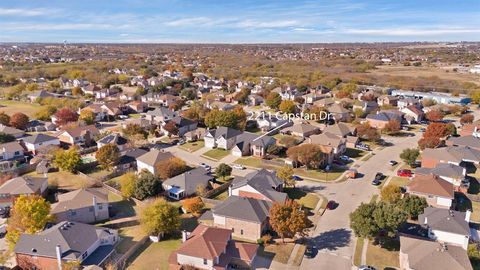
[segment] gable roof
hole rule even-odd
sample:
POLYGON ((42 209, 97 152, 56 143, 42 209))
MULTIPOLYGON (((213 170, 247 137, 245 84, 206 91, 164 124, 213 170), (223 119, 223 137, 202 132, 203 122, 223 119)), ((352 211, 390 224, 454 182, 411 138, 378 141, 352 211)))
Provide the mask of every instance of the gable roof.
POLYGON ((175 112, 172 110, 165 107, 156 107, 155 109, 147 112, 146 115, 148 115, 156 117, 165 117, 172 118, 175 116, 175 112))
POLYGON ((403 236, 400 236, 400 252, 404 254, 408 255, 408 261, 410 269, 456 269, 473 270, 466 251, 463 248, 455 246, 442 246, 442 244, 426 239, 422 239, 403 236))
POLYGON ((280 202, 284 202, 287 197, 287 193, 278 192, 273 188, 283 184, 283 181, 277 177, 275 173, 264 169, 247 174, 245 177, 235 177, 232 183, 232 190, 243 186, 248 185, 256 189, 260 193, 266 197, 273 201, 280 202))
POLYGON ((10 152, 23 151, 25 150, 23 146, 21 145, 19 141, 11 141, 13 142, 9 142, 0 144, 0 153, 3 153, 5 149, 5 152, 10 152))
POLYGON ((418 220, 420 224, 426 225, 433 230, 436 230, 463 235, 470 235, 470 230, 468 221, 466 219, 466 212, 455 211, 448 209, 443 209, 431 207, 426 207, 423 214, 419 215, 418 220))
POLYGON ((0 124, 0 132, 13 135, 16 134, 20 133, 24 133, 24 131, 22 130, 0 124))
POLYGON ((174 186, 183 189, 188 194, 194 193, 197 186, 201 184, 203 185, 207 185, 209 181, 213 179, 213 177, 207 173, 205 169, 201 167, 198 167, 194 169, 184 173, 168 179, 163 182, 164 185, 174 186))
POLYGON ((195 229, 190 235, 187 241, 183 243, 177 251, 177 254, 187 255, 188 256, 207 259, 212 260, 219 256, 223 253, 226 248, 228 243, 231 238, 231 230, 227 229, 218 228, 210 227, 200 224, 195 229))
POLYGON ((319 127, 314 126, 309 124, 301 123, 299 123, 285 129, 283 130, 292 132, 299 133, 303 134, 312 132, 317 131, 319 131, 319 127))
POLYGON ((169 159, 173 157, 174 157, 170 152, 166 152, 155 149, 151 149, 150 151, 142 155, 137 157, 137 161, 140 161, 148 165, 154 166, 154 165, 163 160, 169 159))
POLYGON ((452 199, 454 198, 454 189, 453 184, 446 181, 442 179, 438 176, 433 174, 427 175, 415 175, 411 181, 407 186, 408 192, 412 192, 430 195, 452 199))
POLYGON ((324 130, 322 131, 325 133, 330 133, 342 136, 342 137, 346 137, 345 136, 352 133, 352 129, 354 129, 350 127, 344 123, 336 123, 338 124, 330 125, 326 126, 324 130))
POLYGON ((369 114, 366 117, 367 120, 370 120, 383 121, 387 122, 391 120, 394 120, 401 121, 401 116, 399 113, 395 113, 390 111, 378 111, 380 112, 369 114))
POLYGON ((346 143, 346 139, 338 135, 328 132, 323 132, 325 133, 310 136, 310 143, 321 145, 334 147, 336 148, 341 145, 345 143, 346 143))
POLYGON ((455 137, 451 137, 447 139, 448 142, 455 146, 466 146, 477 149, 480 149, 480 139, 471 135, 467 136, 455 137))
POLYGON ((449 161, 459 163, 463 161, 471 161, 480 162, 480 151, 469 147, 463 146, 448 146, 450 147, 436 148, 435 149, 427 148, 422 152, 422 158, 427 158, 444 161, 449 161))
POLYGON ((128 143, 127 139, 123 137, 119 134, 117 133, 113 133, 115 134, 110 134, 100 139, 97 143, 106 144, 124 145, 128 143))
POLYGON ((99 130, 94 126, 96 125, 89 125, 85 126, 81 126, 70 128, 65 129, 58 132, 57 135, 58 136, 61 134, 66 133, 72 137, 76 137, 83 136, 88 133, 89 131, 91 135, 94 135, 99 134, 99 130))
POLYGON ((47 178, 34 177, 28 176, 21 176, 9 180, 0 186, 0 194, 20 195, 25 194, 32 194, 41 192, 41 187, 47 182, 47 178))
POLYGON ((42 143, 54 140, 58 140, 58 138, 48 135, 41 133, 37 133, 39 134, 34 134, 34 135, 23 138, 22 140, 27 143, 34 144, 42 143))
POLYGON ((219 127, 215 129, 211 129, 207 130, 206 135, 209 135, 214 138, 217 139, 221 137, 225 139, 229 139, 237 136, 241 134, 243 132, 232 128, 226 127, 219 127))
POLYGON ((96 203, 108 203, 108 195, 103 189, 99 188, 87 188, 85 189, 80 189, 58 195, 58 202, 51 205, 51 213, 55 214, 56 213, 67 211, 73 209, 78 209, 93 206, 93 198, 95 197, 96 203))
POLYGON ((424 175, 433 174, 437 175, 441 177, 445 177, 457 179, 462 178, 464 177, 464 173, 465 169, 462 167, 454 164, 446 163, 438 163, 435 168, 430 168, 420 167, 415 170, 415 174, 422 174, 424 175))
POLYGON ((258 223, 263 223, 269 215, 269 211, 272 205, 272 203, 268 201, 251 198, 236 196, 229 196, 226 200, 219 204, 215 206, 212 210, 213 214, 215 215, 233 218, 258 223))

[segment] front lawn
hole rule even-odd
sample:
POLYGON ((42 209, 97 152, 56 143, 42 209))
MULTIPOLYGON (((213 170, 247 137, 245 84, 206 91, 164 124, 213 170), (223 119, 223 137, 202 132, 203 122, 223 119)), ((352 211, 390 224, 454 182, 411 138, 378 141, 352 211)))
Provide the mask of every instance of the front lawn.
POLYGON ((284 264, 288 264, 287 263, 293 250, 295 243, 275 243, 277 244, 272 244, 265 247, 261 247, 259 248, 258 255, 263 257, 266 258, 270 258, 277 262, 284 264))
POLYGON ((243 165, 249 167, 262 168, 262 164, 263 164, 262 160, 260 158, 250 157, 243 157, 245 158, 240 158, 235 161, 234 163, 236 164, 243 165))
POLYGON ((406 186, 410 182, 409 178, 405 177, 399 177, 395 176, 390 179, 389 185, 396 185, 400 187, 402 187, 406 186))
POLYGON ((347 148, 344 154, 353 159, 361 158, 362 157, 369 152, 358 149, 352 148, 347 148))
POLYGON ((309 178, 308 180, 330 181, 333 181, 340 177, 345 171, 345 169, 336 166, 332 166, 330 170, 331 171, 326 172, 322 170, 309 170, 301 168, 294 169, 294 173, 299 176, 309 178))
POLYGON ((367 256, 366 261, 367 265, 373 266, 377 269, 384 269, 399 268, 399 252, 400 244, 398 240, 387 240, 383 247, 380 245, 373 245, 370 240, 367 247, 367 256))
POLYGON ((179 148, 188 152, 194 152, 199 150, 204 147, 205 144, 204 141, 195 141, 193 142, 188 142, 184 144, 179 146, 179 148))
POLYGON ((230 154, 230 151, 222 149, 216 148, 217 149, 213 149, 206 152, 202 155, 203 157, 217 161, 218 161, 230 154))
POLYGON ((181 244, 181 239, 171 239, 169 240, 164 240, 157 243, 153 243, 149 241, 132 256, 130 260, 131 262, 127 268, 127 269, 132 270, 147 270, 154 269, 165 270, 169 269, 168 259, 172 251, 178 249, 181 244))
POLYGON ((290 188, 284 188, 284 192, 287 193, 288 197, 296 201, 303 206, 311 210, 314 210, 321 198, 316 194, 314 193, 307 193, 304 191, 300 189, 296 188, 292 188, 288 187, 290 188))

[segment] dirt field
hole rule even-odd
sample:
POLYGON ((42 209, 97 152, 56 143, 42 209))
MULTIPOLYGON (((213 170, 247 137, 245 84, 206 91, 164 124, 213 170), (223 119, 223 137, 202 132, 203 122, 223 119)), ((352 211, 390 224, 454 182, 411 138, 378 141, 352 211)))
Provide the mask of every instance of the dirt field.
POLYGON ((25 113, 27 116, 31 117, 37 112, 41 109, 41 106, 37 104, 28 103, 19 101, 5 100, 0 100, 0 111, 2 111, 10 115, 19 112, 25 113))
POLYGON ((461 82, 469 82, 476 83, 480 85, 480 74, 460 73, 448 72, 444 69, 435 67, 425 67, 403 66, 393 66, 377 66, 377 69, 371 71, 370 73, 374 75, 386 75, 399 76, 422 77, 431 77, 435 76, 447 80, 451 80, 461 82))

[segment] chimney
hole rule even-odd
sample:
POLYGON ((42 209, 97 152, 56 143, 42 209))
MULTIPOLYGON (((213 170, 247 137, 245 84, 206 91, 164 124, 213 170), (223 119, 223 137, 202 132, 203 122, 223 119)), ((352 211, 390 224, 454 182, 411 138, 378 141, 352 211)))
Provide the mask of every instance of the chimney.
POLYGON ((61 260, 62 254, 61 247, 62 246, 58 245, 56 247, 56 253, 58 268, 60 270, 62 270, 62 258, 61 260))
POLYGON ((182 242, 186 242, 188 240, 190 233, 185 230, 182 230, 182 242))
POLYGON ((95 221, 98 217, 97 204, 96 196, 93 196, 92 201, 94 212, 95 221))
POLYGON ((428 224, 427 216, 426 218, 425 216, 424 223, 424 224, 428 224))
POLYGON ((470 221, 471 211, 469 210, 467 210, 465 214, 465 221, 468 222, 470 221))
POLYGON ((228 188, 228 195, 231 196, 232 196, 232 189, 231 184, 228 188))

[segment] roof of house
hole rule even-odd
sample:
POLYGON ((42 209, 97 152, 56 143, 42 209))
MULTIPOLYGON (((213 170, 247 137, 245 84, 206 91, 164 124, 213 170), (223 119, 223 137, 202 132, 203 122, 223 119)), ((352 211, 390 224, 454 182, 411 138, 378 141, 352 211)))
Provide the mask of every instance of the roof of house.
POLYGON ((248 185, 254 188, 258 191, 263 195, 273 201, 280 202, 284 202, 287 197, 286 193, 279 192, 273 189, 284 183, 283 181, 277 177, 275 173, 264 169, 247 174, 245 177, 235 177, 232 183, 232 190, 243 186, 248 185))
POLYGON ((466 146, 477 149, 480 149, 480 139, 471 135, 467 136, 455 137, 451 137, 447 140, 453 144, 451 145, 460 146, 466 146))
POLYGON ((335 148, 345 143, 346 143, 346 139, 338 135, 328 132, 323 132, 325 133, 310 136, 310 143, 321 145, 332 146, 330 147, 335 147, 335 148))
POLYGON ((449 146, 451 147, 437 148, 434 149, 428 148, 425 149, 422 154, 422 158, 428 158, 436 160, 449 161, 459 163, 463 161, 480 161, 480 151, 469 147, 463 146, 449 146))
POLYGON ((422 175, 434 174, 439 176, 442 177, 454 178, 455 179, 463 178, 464 176, 465 169, 462 167, 454 164, 446 163, 438 163, 435 168, 430 168, 420 167, 416 169, 415 170, 415 174, 422 175))
POLYGON ((93 206, 93 199, 94 197, 97 203, 108 203, 108 193, 104 190, 100 188, 87 188, 85 189, 80 189, 58 195, 58 202, 51 205, 51 213, 55 214, 56 213, 67 211, 73 209, 78 209, 93 206))
POLYGON ((0 194, 20 195, 25 194, 32 194, 41 192, 41 187, 47 182, 47 178, 34 177, 28 176, 18 176, 20 177, 13 178, 9 180, 0 186, 0 194))
POLYGON ((75 222, 71 222, 63 221, 37 234, 22 234, 16 244, 14 251, 17 253, 36 256, 56 258, 56 246, 60 245, 63 259, 74 260, 80 259, 83 253, 84 253, 96 243, 102 234, 110 234, 111 232, 107 229, 92 225, 75 222))
POLYGON ((345 113, 349 113, 350 111, 339 104, 338 104, 335 103, 328 107, 328 111, 331 113, 341 114, 345 113))
POLYGON ((369 114, 366 117, 367 120, 370 120, 383 121, 387 122, 391 120, 395 120, 400 121, 402 116, 397 113, 395 113, 388 111, 378 111, 380 112, 369 114))
POLYGON ((113 133, 115 134, 110 134, 100 139, 97 143, 106 144, 124 145, 128 143, 128 140, 117 133, 113 133))
POLYGON ((433 230, 437 230, 457 234, 466 235, 470 235, 469 223, 466 219, 466 212, 455 211, 448 209, 443 209, 431 207, 426 207, 423 214, 419 215, 418 220, 420 224, 426 225, 433 230))
POLYGON ((183 189, 187 194, 191 194, 195 192, 198 185, 202 185, 206 186, 209 181, 213 179, 213 177, 207 173, 207 171, 202 167, 198 167, 196 168, 176 176, 168 179, 163 182, 164 185, 174 186, 183 189))
POLYGON ((425 113, 417 107, 413 105, 410 105, 403 109, 406 110, 407 110, 418 116, 422 115, 425 113))
POLYGON ((415 175, 411 181, 407 186, 408 192, 412 192, 437 196, 452 199, 454 198, 454 189, 453 184, 448 182, 444 180, 438 176, 433 174, 427 175, 415 175))
POLYGON ((6 152, 10 152, 23 151, 25 150, 23 146, 17 141, 11 141, 13 142, 9 142, 0 144, 0 153, 6 152))
POLYGON ((150 151, 142 155, 137 157, 137 161, 140 161, 148 165, 154 166, 154 165, 163 160, 169 159, 173 157, 174 157, 170 152, 166 152, 155 149, 151 149, 150 151))
POLYGON ((219 127, 215 129, 211 129, 206 132, 206 136, 209 135, 217 139, 221 137, 222 137, 225 139, 229 139, 237 136, 241 134, 243 132, 232 128, 226 127, 219 127))
POLYGON ((326 126, 324 130, 322 131, 325 133, 330 133, 342 136, 342 137, 346 137, 345 136, 352 133, 352 129, 354 129, 350 127, 344 123, 336 123, 338 124, 330 125, 326 126))
POLYGON ((168 108, 164 107, 156 107, 155 109, 147 112, 146 114, 151 116, 158 117, 165 117, 172 118, 176 115, 174 111, 168 108))
POLYGON ((195 124, 198 122, 179 116, 175 117, 170 121, 173 121, 176 125, 176 126, 180 128, 182 127, 189 126, 193 124, 195 124))
POLYGON ((72 137, 77 137, 85 135, 88 132, 93 135, 98 134, 99 134, 99 130, 94 126, 96 125, 88 125, 86 126, 81 126, 69 128, 62 130, 57 133, 57 136, 65 132, 66 133, 68 134, 72 137))
POLYGON ((58 140, 58 138, 41 133, 37 133, 39 134, 34 134, 34 135, 23 138, 22 140, 27 143, 34 144, 42 143, 54 140, 58 140))
POLYGON ((250 145, 254 145, 264 147, 268 146, 275 143, 277 141, 272 137, 267 135, 263 136, 258 135, 253 133, 245 132, 244 132, 236 137, 236 144, 235 146, 239 148, 242 152, 243 151, 247 150, 250 146, 250 145))
POLYGON ((210 227, 200 224, 195 229, 190 235, 187 241, 183 243, 177 251, 176 250, 177 254, 181 254, 193 257, 202 258, 212 260, 221 255, 224 251, 228 243, 231 238, 232 231, 228 229, 210 227))
POLYGON ((236 196, 229 196, 226 200, 219 204, 215 206, 212 210, 213 214, 215 215, 228 217, 248 221, 258 223, 263 223, 269 215, 269 211, 272 205, 272 202, 251 198, 236 196))
POLYGON ((13 135, 16 134, 20 133, 24 133, 24 131, 22 130, 7 126, 0 124, 0 132, 13 135))
POLYGON ((299 123, 285 129, 284 130, 284 131, 288 131, 296 133, 304 134, 312 132, 319 131, 319 127, 304 123, 299 123))
POLYGON ((411 269, 458 269, 473 270, 466 251, 462 247, 452 246, 445 246, 440 243, 426 239, 422 239, 403 236, 400 236, 400 249, 401 253, 408 255, 408 267, 411 269))

